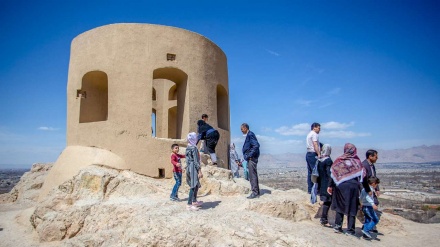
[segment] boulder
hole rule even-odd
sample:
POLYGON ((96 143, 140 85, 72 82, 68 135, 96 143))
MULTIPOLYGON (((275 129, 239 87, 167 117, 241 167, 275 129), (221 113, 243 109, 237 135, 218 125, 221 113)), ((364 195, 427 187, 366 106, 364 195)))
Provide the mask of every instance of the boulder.
POLYGON ((37 200, 39 195, 40 190, 49 171, 52 167, 54 163, 36 163, 32 165, 31 170, 23 175, 20 180, 10 192, 0 195, 0 203, 12 203, 12 202, 25 204, 30 205, 34 204, 37 200))

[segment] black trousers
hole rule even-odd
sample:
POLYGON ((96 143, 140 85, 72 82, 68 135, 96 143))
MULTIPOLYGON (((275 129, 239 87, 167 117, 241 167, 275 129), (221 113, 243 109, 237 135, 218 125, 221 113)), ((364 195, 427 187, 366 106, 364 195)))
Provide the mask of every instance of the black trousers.
POLYGON ((328 222, 328 212, 330 208, 331 202, 332 201, 326 201, 328 202, 324 202, 322 206, 322 209, 321 222, 328 222))
MULTIPOLYGON (((347 216, 347 221, 348 219, 347 226, 347 232, 354 233, 355 233, 355 216, 347 216)), ((343 221, 344 214, 342 213, 336 212, 335 224, 342 227, 343 221)))
POLYGON ((210 134, 206 136, 206 143, 209 153, 215 153, 215 149, 217 144, 220 137, 220 135, 218 131, 216 130, 210 133, 210 134))
POLYGON ((259 195, 260 193, 258 177, 257 168, 257 162, 254 161, 254 160, 250 160, 248 161, 249 179, 251 186, 252 193, 259 195))

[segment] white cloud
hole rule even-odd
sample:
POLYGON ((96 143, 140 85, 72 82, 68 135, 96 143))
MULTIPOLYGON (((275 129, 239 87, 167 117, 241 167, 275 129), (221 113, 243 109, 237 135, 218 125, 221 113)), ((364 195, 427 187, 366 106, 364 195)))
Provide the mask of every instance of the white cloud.
MULTIPOLYGON (((363 132, 358 133, 353 131, 346 130, 351 127, 354 126, 355 122, 345 123, 341 123, 333 121, 321 123, 321 129, 320 136, 328 138, 350 138, 371 136, 371 133, 361 133, 363 132)), ((280 127, 274 130, 281 135, 288 136, 306 136, 310 132, 310 128, 311 124, 307 123, 302 123, 300 124, 294 125, 290 127, 284 126, 280 127)))
POLYGON ((266 51, 272 55, 276 56, 280 56, 280 54, 274 51, 266 49, 266 51))
POLYGON ((279 143, 288 144, 299 144, 303 143, 303 141, 297 140, 281 140, 277 138, 270 136, 268 136, 256 135, 258 139, 262 142, 275 143, 275 142, 279 143))
POLYGON ((48 127, 42 126, 44 127, 39 127, 38 130, 49 131, 54 131, 58 130, 58 128, 48 127))
POLYGON ((235 137, 231 138, 231 143, 244 143, 244 139, 245 137, 243 136, 241 137, 235 137))
POLYGON ((333 138, 348 139, 358 137, 362 137, 371 136, 371 134, 369 133, 357 133, 352 131, 348 131, 341 130, 337 131, 324 131, 320 132, 320 137, 333 138))
POLYGON ((310 124, 306 123, 302 123, 300 124, 294 125, 290 127, 285 126, 275 129, 275 132, 279 133, 279 134, 287 136, 291 135, 298 136, 305 136, 310 130, 310 124))
POLYGON ((341 123, 333 121, 329 121, 331 122, 322 123, 321 125, 321 129, 334 129, 338 130, 341 129, 345 129, 354 125, 354 122, 346 123, 341 123))
MULTIPOLYGON (((256 135, 260 145, 260 151, 263 153, 279 154, 284 153, 296 153, 303 152, 305 148, 304 140, 294 140, 296 139, 283 140, 270 136, 256 135)), ((242 137, 237 137, 231 138, 231 142, 235 143, 236 151, 241 155, 242 148, 244 141, 244 136, 242 137)))

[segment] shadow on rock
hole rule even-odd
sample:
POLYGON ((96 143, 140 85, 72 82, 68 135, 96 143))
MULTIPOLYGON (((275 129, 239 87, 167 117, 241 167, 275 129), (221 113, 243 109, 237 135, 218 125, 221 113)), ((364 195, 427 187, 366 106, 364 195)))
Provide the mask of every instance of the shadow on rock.
POLYGON ((260 191, 260 195, 268 194, 272 194, 272 191, 267 189, 261 189, 260 191))
POLYGON ((218 206, 221 202, 222 201, 216 201, 212 202, 204 202, 202 206, 201 204, 201 208, 204 209, 214 208, 218 206))
MULTIPOLYGON (((328 222, 332 225, 336 224, 335 223, 336 213, 334 210, 329 209, 327 219, 328 217, 328 222)), ((321 218, 322 214, 323 206, 322 204, 319 209, 315 215, 314 218, 317 219, 321 218)))

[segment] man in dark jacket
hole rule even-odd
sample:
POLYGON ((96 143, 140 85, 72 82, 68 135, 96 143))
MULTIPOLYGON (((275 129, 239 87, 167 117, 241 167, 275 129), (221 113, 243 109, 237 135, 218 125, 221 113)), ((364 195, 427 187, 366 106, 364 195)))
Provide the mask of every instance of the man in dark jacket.
MULTIPOLYGON (((371 177, 377 177, 376 171, 375 164, 378 158, 378 154, 376 150, 369 149, 366 153, 366 158, 362 163, 367 173, 366 177, 363 179, 367 179, 367 180, 371 177)), ((380 190, 378 185, 375 190, 374 196, 375 204, 378 205, 377 195, 378 196, 380 196, 380 190)), ((366 187, 365 189, 368 194, 371 191, 369 185, 367 189, 366 187)))
MULTIPOLYGON (((368 180, 371 177, 377 177, 376 171, 375 164, 378 158, 378 152, 375 150, 369 149, 366 153, 366 158, 362 163, 367 173, 365 177, 364 176, 364 180, 368 180)), ((364 186, 366 192, 373 196, 374 202, 375 205, 379 205, 378 195, 379 197, 380 195, 380 190, 379 186, 376 187, 374 192, 371 191, 370 186, 364 186)), ((379 217, 380 219, 381 213, 382 212, 377 211, 376 213, 379 217)), ((376 227, 371 231, 376 233, 378 232, 376 228, 376 227)), ((363 225, 362 228, 363 230, 363 225)))
POLYGON ((249 130, 249 126, 246 122, 241 125, 241 132, 246 135, 246 138, 242 149, 243 157, 248 163, 249 175, 249 179, 251 186, 252 193, 246 198, 253 199, 259 197, 260 193, 258 177, 257 168, 258 159, 260 154, 259 148, 260 146, 256 137, 254 133, 249 130))

